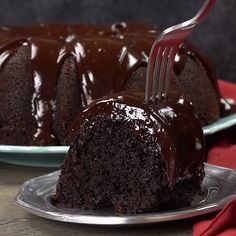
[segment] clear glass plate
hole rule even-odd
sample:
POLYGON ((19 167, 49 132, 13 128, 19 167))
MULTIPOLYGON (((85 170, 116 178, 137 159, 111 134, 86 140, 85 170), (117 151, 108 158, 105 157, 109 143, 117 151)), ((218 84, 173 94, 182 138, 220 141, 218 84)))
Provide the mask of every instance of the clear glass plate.
MULTIPOLYGON (((4 145, 0 145, 0 161, 7 163, 21 165, 29 166, 44 167, 59 167, 64 159, 68 150, 68 146, 50 146, 46 147, 30 146, 24 146, 4 145)), ((236 114, 234 114, 220 119, 214 123, 207 126, 203 127, 203 131, 205 136, 211 135, 215 133, 228 128, 236 124, 236 114)))
POLYGON ((29 180, 23 184, 20 191, 16 197, 16 203, 25 210, 41 217, 58 221, 84 224, 99 225, 125 225, 146 224, 164 222, 188 218, 201 215, 222 209, 228 202, 236 198, 236 171, 226 168, 216 166, 205 163, 204 167, 205 171, 205 177, 201 186, 205 197, 197 196, 190 205, 184 208, 166 211, 133 215, 116 215, 110 208, 90 211, 81 211, 63 208, 59 208, 51 204, 50 199, 51 194, 55 191, 55 187, 59 176, 59 170, 50 174, 29 180))

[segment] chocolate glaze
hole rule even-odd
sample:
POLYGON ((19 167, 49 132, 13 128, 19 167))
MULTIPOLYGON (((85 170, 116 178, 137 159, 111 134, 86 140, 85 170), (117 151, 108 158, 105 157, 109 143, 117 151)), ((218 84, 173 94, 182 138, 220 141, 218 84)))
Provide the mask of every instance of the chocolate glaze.
MULTIPOLYGON (((32 82, 36 90, 32 96, 32 114, 36 120, 37 126, 32 143, 34 145, 44 145, 56 143, 56 139, 52 129, 53 116, 56 108, 55 103, 56 88, 57 78, 64 60, 67 56, 72 55, 77 62, 78 80, 80 81, 82 89, 82 103, 84 108, 95 99, 118 92, 121 90, 124 83, 139 66, 146 66, 149 52, 154 40, 159 33, 158 28, 135 24, 128 25, 124 22, 106 26, 76 25, 46 25, 42 24, 33 26, 11 27, 2 27, 0 30, 0 64, 2 68, 10 56, 21 46, 30 47, 31 51, 32 71, 33 69, 32 82)), ((183 50, 178 54, 180 59, 174 66, 176 73, 181 73, 185 64, 185 60, 188 50, 183 50)))
POLYGON ((0 40, 0 54, 1 69, 11 55, 21 46, 31 47, 31 57, 33 73, 32 78, 32 83, 34 83, 35 91, 32 97, 32 113, 37 123, 37 129, 34 136, 33 145, 43 145, 56 142, 52 129, 53 114, 56 108, 55 103, 56 86, 58 74, 65 58, 70 55, 74 56, 77 62, 78 72, 78 78, 81 82, 83 91, 82 95, 84 108, 93 100, 102 96, 111 94, 120 90, 125 81, 137 67, 146 63, 150 47, 158 32, 155 27, 148 27, 141 25, 133 25, 129 26, 125 23, 119 23, 111 26, 106 26, 70 25, 43 25, 19 27, 3 27, 0 31, 1 35, 0 40))
POLYGON ((41 38, 30 38, 29 40, 31 48, 31 56, 32 66, 34 73, 34 87, 35 89, 32 100, 33 106, 33 113, 38 125, 37 130, 33 144, 40 144, 41 140, 48 140, 49 143, 55 143, 55 136, 51 130, 51 126, 53 118, 53 114, 55 110, 55 93, 57 74, 59 70, 59 63, 54 59, 59 57, 61 46, 59 42, 57 43, 53 40, 41 38))
POLYGON ((86 121, 90 127, 94 124, 89 123, 90 119, 99 116, 105 117, 117 121, 121 120, 129 123, 129 127, 133 127, 131 131, 135 133, 145 142, 152 142, 156 143, 162 157, 166 164, 166 169, 167 175, 170 181, 170 187, 173 187, 175 183, 185 178, 189 178, 198 173, 198 177, 201 179, 203 175, 202 169, 205 149, 203 133, 199 122, 197 118, 194 114, 192 105, 189 102, 185 101, 185 98, 176 94, 172 94, 171 99, 161 103, 155 104, 150 106, 144 103, 144 95, 136 93, 129 95, 120 94, 93 102, 90 106, 79 115, 72 126, 71 135, 72 142, 79 135, 80 129, 86 121))

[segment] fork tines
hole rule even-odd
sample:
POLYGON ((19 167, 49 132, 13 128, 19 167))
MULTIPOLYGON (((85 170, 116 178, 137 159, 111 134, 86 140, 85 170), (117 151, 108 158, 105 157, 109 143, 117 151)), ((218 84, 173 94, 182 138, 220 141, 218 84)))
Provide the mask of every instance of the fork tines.
POLYGON ((154 45, 151 51, 147 70, 146 91, 145 97, 146 103, 149 103, 150 101, 154 102, 163 98, 166 98, 170 85, 170 82, 172 75, 174 60, 177 51, 175 47, 174 46, 170 47, 166 45, 165 46, 161 46, 157 43, 158 44, 154 45))
POLYGON ((193 28, 198 24, 206 17, 213 6, 216 0, 206 0, 196 15, 191 19, 180 24, 175 25, 163 31, 155 41, 150 52, 147 70, 146 87, 145 100, 147 104, 151 101, 154 102, 158 99, 159 100, 166 98, 168 90, 169 90, 175 56, 180 46, 188 35, 192 32, 193 28))

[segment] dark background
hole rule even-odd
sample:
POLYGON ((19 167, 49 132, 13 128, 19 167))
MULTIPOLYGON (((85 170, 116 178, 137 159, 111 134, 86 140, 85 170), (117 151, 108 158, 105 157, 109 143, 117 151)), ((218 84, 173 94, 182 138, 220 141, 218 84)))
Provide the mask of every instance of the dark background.
MULTIPOLYGON (((0 0, 0 25, 19 24, 30 24, 40 22, 50 22, 87 23, 111 23, 116 21, 141 22, 155 24, 159 25, 162 29, 192 17, 204 1, 201 0, 113 0, 0 0)), ((219 76, 224 79, 236 82, 236 4, 236 0, 216 0, 216 4, 209 16, 201 25, 196 28, 190 38, 197 45, 210 55, 216 65, 219 76)))

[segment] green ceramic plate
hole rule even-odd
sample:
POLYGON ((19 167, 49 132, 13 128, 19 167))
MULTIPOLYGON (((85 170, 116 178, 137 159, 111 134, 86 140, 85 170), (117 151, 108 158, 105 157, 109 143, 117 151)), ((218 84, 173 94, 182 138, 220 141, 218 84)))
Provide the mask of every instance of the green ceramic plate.
POLYGON ((0 145, 0 161, 3 162, 11 164, 30 166, 43 167, 59 167, 62 163, 65 157, 69 147, 65 146, 50 146, 46 147, 30 146, 24 146, 4 145, 0 145))
MULTIPOLYGON (((68 146, 51 146, 47 147, 29 146, 22 146, 4 145, 0 145, 0 161, 11 164, 30 166, 43 167, 59 167, 62 163, 65 157, 68 150, 68 146)), ((203 127, 203 131, 205 136, 211 135, 215 133, 228 128, 236 124, 236 114, 234 114, 220 119, 216 122, 210 125, 203 127)))

